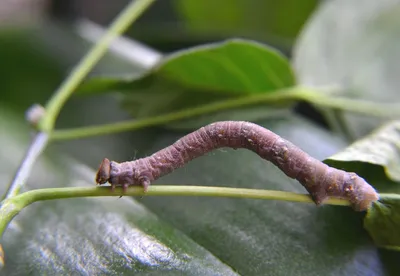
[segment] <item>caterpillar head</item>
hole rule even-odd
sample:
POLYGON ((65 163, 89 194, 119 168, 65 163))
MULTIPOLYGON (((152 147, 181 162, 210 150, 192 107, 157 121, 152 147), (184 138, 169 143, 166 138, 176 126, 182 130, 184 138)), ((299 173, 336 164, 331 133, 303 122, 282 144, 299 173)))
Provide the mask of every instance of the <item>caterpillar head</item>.
POLYGON ((353 178, 354 182, 355 189, 354 189, 352 197, 352 202, 353 208, 357 211, 365 211, 371 206, 372 202, 379 200, 379 195, 373 187, 369 184, 361 177, 355 174, 354 174, 353 178))
POLYGON ((111 166, 110 163, 111 163, 109 159, 106 158, 105 157, 99 167, 98 171, 96 175, 96 181, 97 185, 101 185, 106 183, 109 181, 110 177, 111 166))

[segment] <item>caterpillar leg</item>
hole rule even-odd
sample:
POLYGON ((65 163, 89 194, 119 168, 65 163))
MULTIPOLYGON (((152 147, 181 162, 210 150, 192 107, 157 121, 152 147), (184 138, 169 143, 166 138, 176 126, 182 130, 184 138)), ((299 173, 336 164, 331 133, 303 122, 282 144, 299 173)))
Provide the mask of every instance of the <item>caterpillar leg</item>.
POLYGON ((147 177, 143 177, 145 178, 140 179, 140 183, 144 190, 144 194, 145 193, 148 191, 148 187, 149 187, 151 183, 149 179, 147 177))
POLYGON ((316 206, 320 206, 323 205, 323 201, 327 199, 326 197, 322 197, 318 194, 312 193, 310 195, 312 199, 316 205, 316 206))
POLYGON ((126 194, 127 190, 129 186, 128 184, 123 184, 122 187, 123 191, 119 198, 122 198, 123 195, 126 194))

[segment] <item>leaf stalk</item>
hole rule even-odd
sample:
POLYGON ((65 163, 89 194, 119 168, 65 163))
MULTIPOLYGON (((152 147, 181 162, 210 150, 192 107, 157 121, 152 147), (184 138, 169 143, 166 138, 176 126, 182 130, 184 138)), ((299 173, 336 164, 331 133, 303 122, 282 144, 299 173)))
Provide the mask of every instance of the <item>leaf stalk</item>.
POLYGON ((95 126, 90 126, 68 129, 54 131, 51 135, 51 140, 67 140, 78 139, 101 135, 105 135, 141 129, 148 127, 167 124, 176 121, 230 109, 239 108, 251 105, 267 104, 282 105, 288 105, 294 102, 303 100, 321 107, 332 108, 336 110, 357 113, 370 116, 383 117, 400 117, 400 104, 379 104, 371 102, 331 96, 323 94, 319 91, 303 87, 293 87, 271 93, 267 93, 237 98, 208 104, 167 114, 160 115, 142 119, 137 119, 95 126))

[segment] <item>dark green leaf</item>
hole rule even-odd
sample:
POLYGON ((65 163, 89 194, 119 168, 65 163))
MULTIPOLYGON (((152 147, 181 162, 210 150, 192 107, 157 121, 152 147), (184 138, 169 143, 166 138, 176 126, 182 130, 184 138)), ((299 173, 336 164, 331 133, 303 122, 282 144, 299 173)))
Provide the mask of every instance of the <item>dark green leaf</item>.
MULTIPOLYGON (((10 224, 2 239, 6 265, 0 275, 114 275, 129 274, 142 275, 157 274, 190 275, 237 275, 232 269, 178 230, 165 223, 147 209, 139 202, 126 197, 119 199, 115 198, 74 199, 39 202, 26 208, 10 224)), ((48 187, 84 186, 93 185, 94 171, 72 159, 60 157, 56 152, 48 152, 35 167, 33 175, 28 184, 30 189, 48 187)), ((27 140, 27 128, 2 106, 0 110, 0 142, 5 145, 0 154, 0 173, 2 181, 1 192, 3 193, 14 169, 22 156, 27 140)))
MULTIPOLYGON (((387 271, 398 269, 400 264, 377 258, 379 251, 372 242, 362 224, 363 214, 357 213, 350 208, 331 206, 324 206, 319 208, 312 204, 305 204, 243 199, 175 197, 171 198, 144 198, 145 204, 155 213, 188 235, 242 275, 357 275, 385 275, 387 271)), ((192 161, 185 167, 157 181, 159 183, 173 183, 215 186, 226 186, 246 188, 254 188, 306 192, 300 184, 286 176, 273 165, 261 159, 253 153, 245 150, 220 150, 192 161)), ((345 145, 330 134, 302 120, 290 118, 260 122, 266 127, 288 139, 312 155, 320 159, 326 158, 345 145)), ((184 134, 166 133, 155 141, 154 147, 147 152, 149 154, 175 141, 184 134)), ((390 255, 400 256, 397 252, 390 255)))
MULTIPOLYGON (((382 275, 399 270, 398 254, 391 252, 381 252, 374 247, 362 226, 362 215, 346 207, 325 206, 318 208, 312 204, 237 199, 193 197, 183 198, 145 198, 141 201, 155 212, 150 212, 137 202, 124 197, 103 199, 74 199, 35 203, 22 212, 8 228, 2 240, 6 254, 7 265, 3 275, 49 274, 129 274, 142 275, 157 274, 202 275, 229 275, 236 271, 242 275, 258 275, 262 274, 285 275, 301 274, 314 275, 353 275, 357 273, 365 274, 382 275)), ((271 164, 262 160, 253 153, 243 150, 221 150, 193 161, 186 167, 160 180, 159 183, 174 183, 263 188, 305 192, 298 182, 289 179, 271 164)), ((37 165, 28 188, 65 186, 74 185, 79 186, 92 185, 94 172, 75 160, 62 158, 50 148, 37 165)), ((270 121, 262 123, 320 159, 330 155, 345 145, 330 134, 302 120, 292 118, 270 121)), ((24 148, 22 138, 27 142, 26 130, 1 108, 0 141, 7 146, 0 151, 1 163, 1 178, 7 183, 10 178, 10 172, 15 168, 24 148)), ((185 134, 164 131, 157 134, 149 154, 169 144, 185 134)), ((129 143, 122 150, 128 155, 133 156, 137 148, 129 143)), ((119 156, 112 148, 103 147, 103 154, 108 157, 119 156)), ((149 136, 135 133, 136 139, 149 140, 149 136)), ((93 154, 85 147, 80 147, 80 151, 87 155, 93 154)))
MULTIPOLYGON (((308 86, 340 86, 344 95, 353 98, 358 98, 375 102, 400 102, 398 90, 400 83, 397 73, 400 69, 400 55, 396 45, 400 37, 398 30, 400 26, 400 1, 384 0, 380 1, 370 0, 363 1, 361 5, 358 1, 336 0, 338 1, 324 1, 313 17, 308 23, 297 43, 294 54, 294 62, 299 83, 308 86)), ((344 114, 350 129, 357 138, 366 134, 378 125, 379 121, 367 117, 344 114)))
MULTIPOLYGON (((206 45, 178 52, 164 58, 162 62, 149 73, 137 78, 129 79, 125 77, 102 77, 89 80, 79 88, 78 93, 95 93, 101 91, 121 91, 125 93, 121 103, 134 117, 147 117, 162 114, 213 102, 260 93, 273 93, 281 89, 293 86, 296 82, 287 59, 276 51, 264 45, 251 41, 235 39, 218 43, 206 45)), ((266 117, 272 111, 265 107, 266 117)))
POLYGON ((365 227, 369 233, 372 237, 374 241, 378 246, 394 250, 400 250, 400 195, 387 195, 387 198, 381 198, 379 202, 374 202, 371 209, 368 212, 365 218, 364 223, 365 227))

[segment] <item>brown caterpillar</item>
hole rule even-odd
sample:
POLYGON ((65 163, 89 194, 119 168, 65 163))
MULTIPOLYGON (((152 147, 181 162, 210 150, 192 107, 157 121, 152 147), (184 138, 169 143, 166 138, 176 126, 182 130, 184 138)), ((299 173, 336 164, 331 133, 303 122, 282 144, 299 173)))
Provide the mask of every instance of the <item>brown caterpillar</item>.
POLYGON ((299 181, 310 194, 314 202, 318 205, 322 204, 324 200, 330 197, 342 198, 350 201, 353 208, 358 211, 366 210, 372 202, 378 200, 379 196, 373 187, 355 173, 343 171, 329 166, 310 156, 294 145, 276 134, 258 125, 249 122, 233 121, 227 121, 213 123, 183 137, 170 146, 159 151, 148 157, 132 161, 121 163, 109 161, 106 157, 102 162, 96 176, 96 181, 99 185, 109 182, 113 189, 117 186, 122 186, 125 192, 129 185, 141 185, 147 190, 151 182, 183 166, 191 160, 215 149, 225 147, 236 148, 246 148, 256 153, 261 157, 271 162, 283 171, 286 175, 299 181))

